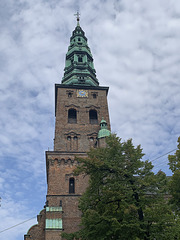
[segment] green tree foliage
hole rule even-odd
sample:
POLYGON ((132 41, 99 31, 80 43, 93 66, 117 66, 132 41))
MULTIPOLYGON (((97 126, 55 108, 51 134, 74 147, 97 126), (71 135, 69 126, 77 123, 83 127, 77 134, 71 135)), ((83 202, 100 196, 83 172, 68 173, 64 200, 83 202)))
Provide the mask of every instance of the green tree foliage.
POLYGON ((152 171, 153 166, 150 162, 141 160, 144 155, 140 146, 134 147, 131 139, 126 142, 122 142, 118 137, 111 135, 107 140, 107 147, 103 148, 91 149, 86 159, 78 159, 81 163, 77 169, 75 174, 87 174, 89 177, 89 186, 83 195, 80 200, 79 207, 82 212, 82 227, 79 232, 72 234, 62 234, 66 239, 99 240, 108 240, 112 239, 119 240, 142 240, 163 240, 180 239, 178 217, 174 215, 170 208, 165 197, 167 189, 167 176, 161 171, 155 175, 152 171))
POLYGON ((177 149, 174 155, 170 155, 168 156, 170 169, 172 170, 173 174, 170 181, 169 186, 170 192, 172 196, 170 203, 172 203, 175 210, 179 212, 180 210, 180 138, 179 136, 177 143, 178 141, 177 149))
POLYGON ((171 169, 173 173, 178 170, 180 170, 180 138, 179 136, 177 143, 178 141, 177 149, 174 155, 170 155, 168 156, 170 169, 171 169))

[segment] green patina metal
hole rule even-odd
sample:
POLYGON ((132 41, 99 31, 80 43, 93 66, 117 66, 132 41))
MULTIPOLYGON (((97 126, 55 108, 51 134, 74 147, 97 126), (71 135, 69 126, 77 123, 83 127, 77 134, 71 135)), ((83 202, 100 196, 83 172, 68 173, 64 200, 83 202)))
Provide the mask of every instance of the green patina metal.
POLYGON ((101 138, 103 138, 108 136, 112 133, 107 129, 107 123, 103 118, 100 123, 101 130, 100 128, 98 135, 98 139, 101 138))
POLYGON ((61 212, 62 211, 62 207, 46 207, 46 212, 61 212))
POLYGON ((59 219, 46 219, 46 224, 45 228, 48 229, 62 229, 62 219, 58 218, 59 219))
POLYGON ((80 26, 79 23, 79 16, 78 14, 77 21, 77 25, 71 36, 70 41, 70 45, 68 49, 68 51, 66 55, 66 59, 64 71, 64 76, 62 80, 62 83, 68 85, 77 85, 94 86, 98 86, 99 84, 98 80, 96 77, 96 72, 94 68, 93 59, 90 49, 87 43, 87 39, 84 32, 80 26))

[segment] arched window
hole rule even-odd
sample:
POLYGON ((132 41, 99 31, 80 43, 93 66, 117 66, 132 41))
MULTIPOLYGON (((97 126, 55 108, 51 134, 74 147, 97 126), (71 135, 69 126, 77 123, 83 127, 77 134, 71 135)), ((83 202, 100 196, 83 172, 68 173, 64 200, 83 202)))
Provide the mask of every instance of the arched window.
POLYGON ((72 147, 72 141, 70 140, 72 140, 71 136, 67 136, 67 150, 70 151, 72 147))
POLYGON ((75 109, 69 109, 68 112, 68 123, 77 123, 77 113, 75 109))
POLYGON ((69 92, 68 95, 69 98, 73 97, 72 96, 72 92, 69 92))
POLYGON ((75 193, 75 179, 74 178, 70 178, 69 181, 69 192, 70 194, 75 193))
POLYGON ((91 124, 98 124, 98 120, 97 111, 95 110, 90 110, 89 113, 89 119, 91 124))
POLYGON ((68 136, 67 139, 69 141, 71 141, 71 136, 68 136))

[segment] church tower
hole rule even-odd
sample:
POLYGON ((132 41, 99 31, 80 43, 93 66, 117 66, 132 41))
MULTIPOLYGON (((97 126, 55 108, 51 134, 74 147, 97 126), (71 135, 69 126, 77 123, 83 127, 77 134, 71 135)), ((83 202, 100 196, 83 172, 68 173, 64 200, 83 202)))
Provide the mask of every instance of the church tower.
POLYGON ((88 184, 88 178, 81 175, 74 177, 73 172, 78 163, 75 159, 75 155, 83 158, 87 156, 87 152, 90 148, 103 147, 105 143, 104 138, 110 134, 110 125, 107 101, 108 87, 99 86, 99 84, 94 67, 92 55, 87 43, 87 39, 84 32, 80 26, 79 21, 79 15, 77 12, 77 25, 72 34, 65 61, 64 75, 61 84, 55 84, 55 112, 56 120, 55 127, 54 150, 46 152, 47 189, 46 204, 38 216, 38 224, 30 228, 27 234, 24 238, 26 240, 59 240, 62 231, 69 233, 79 230, 81 214, 78 208, 79 197, 83 194, 88 184))

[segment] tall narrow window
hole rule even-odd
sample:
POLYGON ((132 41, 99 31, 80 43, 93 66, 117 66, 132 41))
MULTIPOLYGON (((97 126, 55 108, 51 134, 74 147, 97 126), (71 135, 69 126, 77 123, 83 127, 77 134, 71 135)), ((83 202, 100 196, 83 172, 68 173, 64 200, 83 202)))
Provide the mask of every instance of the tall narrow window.
POLYGON ((91 124, 98 124, 98 120, 97 111, 95 110, 90 110, 89 113, 89 119, 91 124))
POLYGON ((94 93, 93 96, 93 98, 96 98, 97 96, 98 95, 94 93))
POLYGON ((69 92, 68 95, 69 98, 73 97, 72 96, 72 92, 69 92))
POLYGON ((77 151, 78 149, 78 138, 79 137, 75 136, 73 138, 73 150, 77 151))
POLYGON ((69 192, 70 194, 75 193, 75 179, 74 178, 70 178, 69 181, 69 192))
POLYGON ((72 147, 72 141, 71 136, 68 136, 67 139, 67 150, 70 151, 72 147))
POLYGON ((77 113, 75 109, 69 109, 68 112, 68 123, 77 123, 77 113))
POLYGON ((78 62, 83 62, 83 58, 82 57, 78 57, 78 62))

